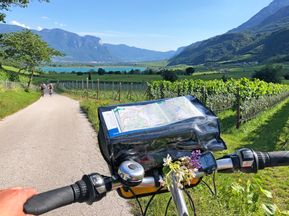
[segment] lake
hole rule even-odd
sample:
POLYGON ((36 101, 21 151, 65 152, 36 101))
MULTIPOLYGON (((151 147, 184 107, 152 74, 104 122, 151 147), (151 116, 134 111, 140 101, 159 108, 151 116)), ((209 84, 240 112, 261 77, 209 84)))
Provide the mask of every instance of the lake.
POLYGON ((98 69, 99 68, 103 68, 106 72, 113 71, 120 71, 122 72, 127 71, 127 72, 133 69, 134 70, 138 70, 143 71, 147 68, 145 67, 132 67, 126 66, 112 67, 106 66, 100 67, 51 67, 45 66, 47 67, 41 67, 40 69, 45 72, 51 72, 49 71, 60 72, 74 72, 72 71, 79 72, 87 72, 91 70, 97 71, 98 69))

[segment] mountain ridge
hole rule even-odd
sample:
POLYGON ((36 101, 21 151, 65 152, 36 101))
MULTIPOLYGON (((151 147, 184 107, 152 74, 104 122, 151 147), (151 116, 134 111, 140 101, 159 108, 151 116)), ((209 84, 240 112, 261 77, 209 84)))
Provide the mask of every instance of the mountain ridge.
POLYGON ((260 19, 256 22, 250 24, 242 25, 237 28, 224 34, 216 36, 200 42, 191 44, 184 49, 184 51, 169 60, 169 65, 186 64, 194 65, 208 63, 227 63, 256 62, 262 62, 280 60, 289 58, 289 53, 283 52, 289 50, 289 35, 287 31, 289 28, 289 0, 274 0, 271 4, 260 11, 261 15, 256 14, 253 18, 249 19, 250 22, 255 17, 262 16, 262 22, 260 19), (265 16, 263 11, 277 11, 272 14, 270 13, 265 16), (276 5, 284 5, 278 10, 276 10, 276 5), (235 31, 241 26, 243 26, 243 31, 235 31), (270 5, 274 7, 273 9, 270 9, 270 5))
POLYGON ((272 15, 285 6, 289 6, 289 0, 274 0, 266 7, 261 10, 251 18, 247 21, 236 28, 233 29, 229 31, 230 33, 235 32, 235 33, 244 31, 245 30, 249 29, 256 26, 266 19, 267 17, 272 15))
MULTIPOLYGON (((59 28, 51 29, 46 29, 46 28, 39 31, 37 30, 30 30, 41 36, 43 40, 47 42, 50 46, 66 54, 64 57, 58 57, 54 59, 54 61, 67 62, 77 62, 106 63, 131 62, 148 61, 154 61, 165 60, 170 58, 174 56, 176 51, 169 51, 165 52, 157 51, 130 46, 123 44, 118 45, 112 44, 102 44, 101 39, 102 38, 89 35, 81 36, 75 33, 64 30, 59 28)), ((19 31, 26 29, 20 26, 5 24, 0 24, 0 33, 5 33, 19 31)))

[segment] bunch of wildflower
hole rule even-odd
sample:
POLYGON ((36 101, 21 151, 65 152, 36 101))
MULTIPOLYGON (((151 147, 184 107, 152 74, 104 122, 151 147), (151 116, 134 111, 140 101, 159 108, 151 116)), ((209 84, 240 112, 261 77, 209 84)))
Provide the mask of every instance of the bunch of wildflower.
POLYGON ((172 175, 175 175, 177 182, 177 184, 179 188, 183 188, 183 184, 185 184, 190 185, 192 180, 196 177, 196 173, 201 167, 200 162, 200 158, 201 152, 199 150, 193 151, 190 157, 182 157, 175 161, 172 161, 171 155, 167 155, 167 158, 162 159, 164 160, 163 169, 164 178, 161 182, 161 185, 166 187, 169 189, 173 182, 172 175))

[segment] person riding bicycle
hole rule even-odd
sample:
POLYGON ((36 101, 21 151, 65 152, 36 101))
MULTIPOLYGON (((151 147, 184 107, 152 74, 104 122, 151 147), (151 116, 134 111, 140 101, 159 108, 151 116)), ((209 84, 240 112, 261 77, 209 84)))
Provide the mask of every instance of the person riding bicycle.
POLYGON ((41 83, 40 86, 40 88, 42 96, 46 95, 45 94, 45 91, 46 87, 45 83, 41 83))
POLYGON ((26 189, 19 187, 14 187, 16 188, 12 188, 1 190, 0 191, 0 215, 3 216, 22 216, 26 215, 23 210, 23 206, 26 201, 31 197, 36 194, 36 190, 32 188, 26 188, 26 189))
POLYGON ((49 95, 51 96, 53 92, 53 84, 51 83, 48 84, 49 95))

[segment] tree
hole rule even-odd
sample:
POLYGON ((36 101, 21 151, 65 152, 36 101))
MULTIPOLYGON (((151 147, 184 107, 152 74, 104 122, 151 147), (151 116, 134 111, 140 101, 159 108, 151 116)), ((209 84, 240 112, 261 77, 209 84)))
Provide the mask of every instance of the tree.
POLYGON ((186 75, 190 76, 191 75, 195 72, 195 69, 192 67, 188 67, 187 69, 186 67, 185 73, 186 71, 186 75))
MULTIPOLYGON (((23 7, 27 7, 30 1, 28 0, 0 0, 0 10, 3 11, 9 11, 10 7, 15 6, 23 7)), ((0 13, 0 22, 5 22, 5 17, 6 17, 5 13, 0 13)), ((49 0, 38 0, 41 2, 49 2, 49 0)))
POLYGON ((27 85, 27 89, 29 89, 31 83, 33 78, 33 76, 37 66, 41 65, 41 64, 50 62, 53 56, 62 56, 63 54, 58 51, 54 49, 49 47, 47 43, 41 39, 39 35, 33 33, 29 30, 24 30, 24 31, 5 34, 1 42, 0 47, 2 47, 6 56, 8 56, 16 61, 26 69, 30 73, 29 80, 27 85))
POLYGON ((77 77, 78 76, 81 76, 85 73, 81 72, 76 72, 77 77))
POLYGON ((105 74, 105 70, 103 68, 99 68, 98 71, 98 75, 104 75, 105 74))
POLYGON ((92 74, 96 74, 96 71, 94 69, 90 69, 88 72, 88 80, 92 80, 92 74))
POLYGON ((186 75, 186 72, 185 71, 180 69, 177 69, 173 71, 178 75, 186 75))
POLYGON ((4 34, 0 34, 0 67, 1 69, 4 62, 8 57, 9 56, 6 56, 3 45, 4 38, 4 34))
POLYGON ((161 77, 162 75, 163 79, 168 81, 175 82, 178 78, 178 77, 175 72, 174 72, 170 70, 164 70, 161 72, 161 77))
POLYGON ((92 74, 93 76, 93 74, 97 74, 97 71, 93 69, 90 69, 88 72, 92 74))
POLYGON ((256 78, 267 82, 277 83, 281 83, 282 73, 282 66, 275 66, 275 67, 271 65, 268 65, 262 68, 258 71, 257 71, 253 74, 252 78, 256 78))
POLYGON ((151 75, 155 72, 153 70, 149 68, 149 69, 144 70, 143 74, 144 73, 146 75, 151 75))

